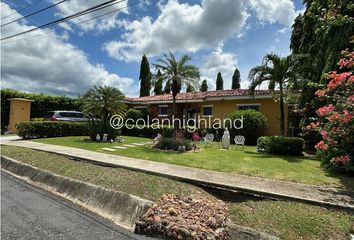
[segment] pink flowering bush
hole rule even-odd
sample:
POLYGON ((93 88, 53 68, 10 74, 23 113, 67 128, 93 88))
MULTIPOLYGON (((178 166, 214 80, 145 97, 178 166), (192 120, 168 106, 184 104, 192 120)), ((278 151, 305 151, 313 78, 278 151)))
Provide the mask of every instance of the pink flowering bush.
POLYGON ((335 71, 328 73, 328 83, 322 88, 315 93, 318 98, 326 103, 324 106, 317 109, 316 113, 317 117, 307 127, 307 129, 316 131, 321 134, 322 140, 316 144, 317 154, 321 160, 323 165, 328 168, 338 170, 354 171, 354 77, 353 73, 354 65, 354 51, 342 51, 343 57, 339 62, 341 74, 335 71))

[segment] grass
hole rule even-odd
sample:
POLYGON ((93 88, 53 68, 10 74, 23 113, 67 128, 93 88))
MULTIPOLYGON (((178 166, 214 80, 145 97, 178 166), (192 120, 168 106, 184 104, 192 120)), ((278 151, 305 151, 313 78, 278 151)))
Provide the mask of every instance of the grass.
MULTIPOLYGON (((294 240, 301 239, 349 239, 349 234, 352 230, 354 221, 353 216, 344 211, 338 210, 331 210, 321 207, 287 201, 260 200, 245 198, 245 195, 237 195, 227 199, 230 210, 230 216, 233 222, 237 224, 251 227, 278 236, 282 239, 294 240)), ((195 186, 166 178, 132 171, 124 169, 104 167, 71 160, 64 156, 39 151, 30 149, 11 146, 2 146, 2 155, 8 156, 20 161, 51 172, 75 179, 85 181, 111 189, 125 192, 139 196, 146 199, 155 200, 165 193, 169 193, 188 196, 197 196, 222 198, 216 194, 213 194, 205 189, 195 186)))
MULTIPOLYGON (((108 153, 112 154, 138 158, 160 162, 224 172, 241 174, 302 183, 309 184, 338 186, 354 190, 354 178, 348 176, 331 173, 322 168, 318 160, 301 157, 279 156, 264 154, 260 154, 256 152, 256 147, 252 146, 245 146, 245 151, 232 149, 228 151, 224 150, 220 150, 215 142, 211 147, 206 148, 201 144, 201 152, 191 152, 180 154, 173 152, 159 151, 149 146, 138 146, 133 148, 121 149, 108 153)), ((100 143, 84 141, 85 137, 62 137, 58 138, 37 139, 33 141, 51 144, 74 147, 94 151, 103 152, 102 147, 107 147, 114 146, 110 143, 100 143)), ((125 142, 124 144, 145 142, 150 139, 144 138, 124 136, 125 142)), ((113 144, 116 145, 124 145, 122 144, 113 144)))

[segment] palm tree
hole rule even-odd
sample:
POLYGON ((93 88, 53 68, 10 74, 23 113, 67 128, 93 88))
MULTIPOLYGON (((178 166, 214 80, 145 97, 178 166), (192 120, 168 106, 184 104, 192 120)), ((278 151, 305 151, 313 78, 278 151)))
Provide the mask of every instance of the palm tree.
POLYGON ((100 119, 100 121, 96 121, 92 120, 94 134, 92 137, 96 136, 97 133, 101 135, 107 133, 110 138, 114 140, 115 136, 113 129, 109 124, 110 118, 114 115, 119 115, 123 117, 125 113, 127 106, 123 101, 124 97, 123 93, 118 89, 113 87, 107 86, 94 86, 83 95, 80 100, 81 104, 81 108, 84 113, 93 117, 93 119, 100 119))
MULTIPOLYGON (((188 86, 189 84, 195 87, 198 83, 200 75, 197 67, 188 63, 191 61, 191 57, 187 55, 182 56, 181 59, 177 60, 174 55, 170 52, 164 54, 162 58, 158 59, 156 64, 154 65, 157 69, 161 71, 161 79, 166 82, 171 82, 171 90, 173 101, 172 112, 174 117, 176 113, 176 96, 180 91, 182 85, 188 86)), ((174 131, 176 133, 176 127, 174 131)))
POLYGON ((270 53, 266 55, 263 60, 263 64, 255 67, 251 69, 248 77, 251 82, 249 89, 252 95, 254 96, 255 88, 265 82, 269 82, 268 89, 274 92, 277 86, 279 89, 280 115, 280 127, 281 135, 285 135, 285 126, 284 101, 285 95, 284 97, 285 90, 290 89, 297 89, 298 85, 298 75, 296 69, 300 62, 301 56, 297 55, 290 55, 286 57, 281 57, 275 54, 270 53))

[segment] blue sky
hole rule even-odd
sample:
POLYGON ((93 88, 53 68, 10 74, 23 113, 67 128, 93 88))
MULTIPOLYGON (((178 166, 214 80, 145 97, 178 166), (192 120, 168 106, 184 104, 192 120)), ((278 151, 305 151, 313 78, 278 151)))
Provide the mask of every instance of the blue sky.
MULTIPOLYGON (((128 96, 136 96, 138 92, 138 79, 141 56, 145 53, 153 64, 163 52, 172 51, 177 55, 188 54, 192 56, 193 63, 200 68, 202 79, 208 79, 209 90, 214 90, 216 75, 219 70, 224 78, 224 89, 231 87, 231 76, 236 66, 241 70, 242 87, 248 87, 247 74, 253 66, 260 64, 264 55, 271 52, 286 56, 289 52, 289 44, 293 19, 303 8, 302 1, 280 0, 192 0, 166 0, 162 1, 146 0, 134 6, 129 6, 140 0, 128 0, 101 11, 53 27, 54 31, 42 30, 4 41, 2 45, 2 88, 9 87, 28 92, 40 92, 61 95, 77 95, 82 94, 94 85, 110 85, 118 87, 128 96), (76 23, 116 9, 124 8, 112 14, 78 25, 76 23)), ((45 12, 2 28, 2 37, 7 36, 82 10, 105 1, 101 0, 71 0, 45 12)), ((2 18, 14 14, 1 21, 5 23, 58 1, 52 0, 43 0, 29 8, 23 9, 39 0, 6 0, 1 3, 2 18)))

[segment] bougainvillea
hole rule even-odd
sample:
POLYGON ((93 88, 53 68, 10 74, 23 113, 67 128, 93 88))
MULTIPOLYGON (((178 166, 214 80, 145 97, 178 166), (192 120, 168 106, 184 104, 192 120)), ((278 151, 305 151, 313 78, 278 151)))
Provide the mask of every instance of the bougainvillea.
POLYGON ((328 81, 329 82, 315 93, 316 97, 323 101, 325 105, 317 109, 316 113, 317 117, 307 126, 307 129, 316 131, 321 134, 322 140, 316 144, 317 154, 321 160, 323 165, 328 168, 338 170, 354 171, 354 77, 353 73, 354 65, 354 51, 349 51, 348 49, 342 52, 343 58, 338 62, 341 73, 334 71, 327 73, 328 81))

